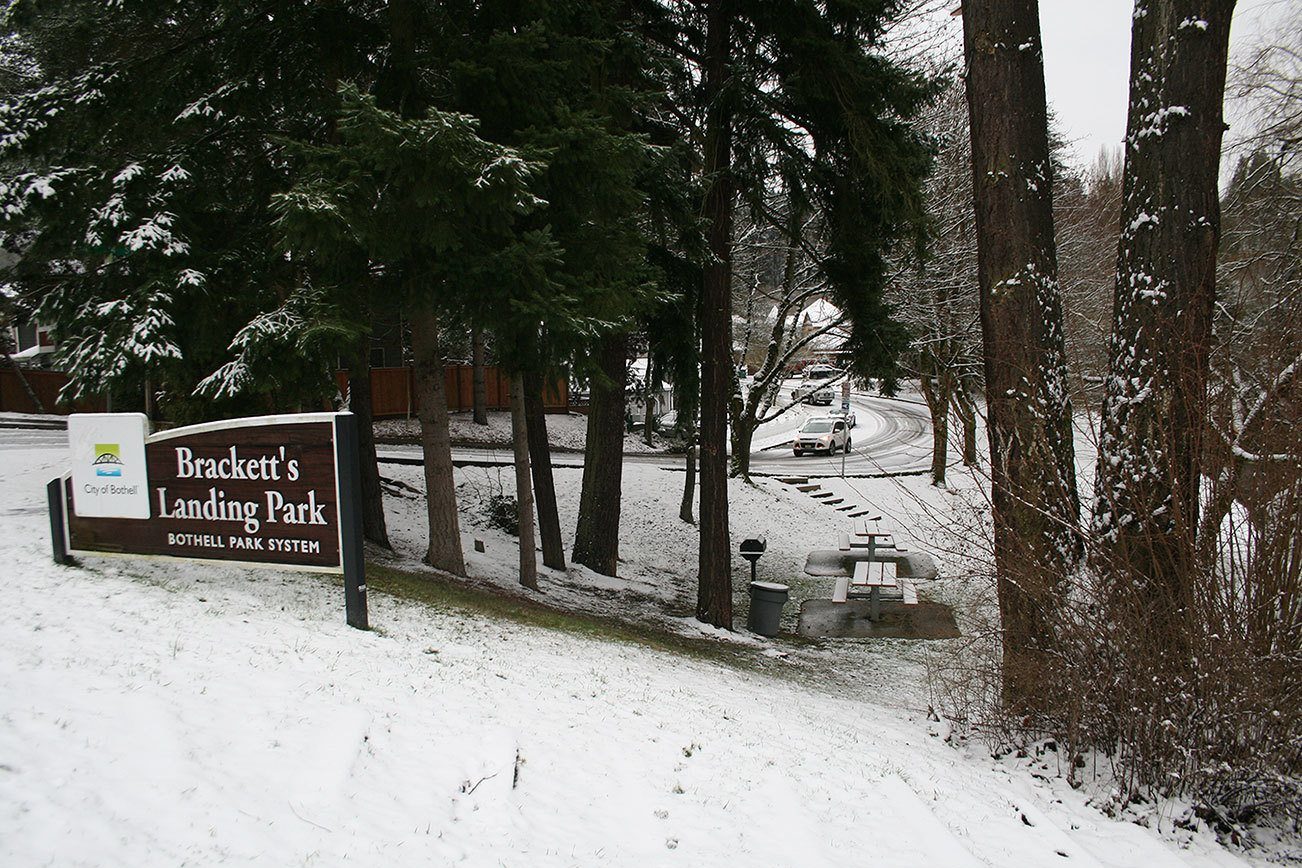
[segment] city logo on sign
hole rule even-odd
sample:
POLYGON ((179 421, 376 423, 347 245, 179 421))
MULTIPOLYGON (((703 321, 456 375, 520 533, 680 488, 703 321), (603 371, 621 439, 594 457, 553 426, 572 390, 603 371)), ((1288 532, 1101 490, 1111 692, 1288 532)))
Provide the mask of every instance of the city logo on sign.
POLYGON ((93 464, 96 476, 105 477, 120 477, 122 473, 123 462, 121 458, 119 443, 102 443, 95 445, 95 457, 93 464))

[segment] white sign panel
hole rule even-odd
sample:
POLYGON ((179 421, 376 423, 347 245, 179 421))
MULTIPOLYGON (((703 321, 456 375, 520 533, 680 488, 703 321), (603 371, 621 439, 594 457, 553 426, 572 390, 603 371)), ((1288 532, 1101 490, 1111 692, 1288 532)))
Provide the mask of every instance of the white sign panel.
POLYGON ((145 519, 151 517, 144 440, 148 432, 148 418, 141 413, 110 414, 70 414, 68 426, 72 463, 72 495, 76 514, 80 516, 145 519))

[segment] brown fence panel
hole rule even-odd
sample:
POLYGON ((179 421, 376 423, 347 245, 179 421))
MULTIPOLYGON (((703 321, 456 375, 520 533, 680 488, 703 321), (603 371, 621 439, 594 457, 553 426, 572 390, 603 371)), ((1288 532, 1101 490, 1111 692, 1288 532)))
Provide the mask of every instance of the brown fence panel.
MULTIPOLYGON (((90 412, 101 412, 107 407, 103 399, 80 400, 71 405, 61 403, 58 398, 60 392, 70 379, 64 372, 35 369, 23 369, 22 374, 43 406, 45 413, 64 415, 75 411, 90 412)), ((27 393, 17 372, 11 368, 0 369, 0 412, 36 413, 40 412, 27 393)))
POLYGON ((570 408, 569 403, 568 382, 563 378, 557 380, 553 383, 545 386, 543 397, 544 409, 551 412, 562 413, 568 412, 570 408))
MULTIPOLYGON (((371 368, 372 410, 374 419, 415 416, 417 409, 413 370, 409 367, 371 368)), ((473 367, 468 365, 446 365, 445 370, 445 389, 449 412, 470 411, 473 407, 473 367)), ((485 366, 487 410, 509 410, 509 379, 495 366, 485 366)), ((570 411, 568 385, 562 378, 545 388, 544 407, 548 412, 561 413, 570 411)), ((336 372, 336 379, 342 394, 347 389, 347 370, 336 372)))
MULTIPOLYGON (((473 409, 473 365, 448 365, 445 370, 447 399, 450 412, 468 411, 473 409)), ((509 410, 509 378, 495 366, 484 366, 486 400, 486 410, 509 410)))
POLYGON ((450 367, 455 377, 455 389, 450 392, 455 395, 455 400, 449 407, 458 411, 472 410, 474 403, 474 372, 472 366, 458 365, 450 367))
MULTIPOLYGON (((372 411, 375 418, 405 417, 416 413, 414 377, 411 367, 371 368, 372 411)), ((58 395, 70 378, 63 372, 23 368, 23 374, 48 413, 65 415, 73 411, 102 412, 107 408, 104 399, 78 401, 74 407, 59 403, 58 395)), ((444 371, 450 411, 467 411, 473 408, 473 367, 466 365, 448 365, 444 371)), ((36 413, 37 409, 28 396, 16 372, 8 367, 0 369, 0 412, 36 413)), ((509 410, 509 378, 501 374, 495 366, 486 366, 485 372, 488 410, 509 410)), ((545 389, 544 408, 550 412, 569 412, 568 384, 561 378, 545 389)), ((341 394, 347 391, 347 370, 335 372, 335 380, 341 394)))
POLYGON ((412 387, 413 375, 412 369, 407 367, 388 367, 384 368, 372 368, 370 373, 372 396, 372 413, 376 418, 385 417, 406 416, 415 412, 415 407, 412 398, 414 391, 412 387))

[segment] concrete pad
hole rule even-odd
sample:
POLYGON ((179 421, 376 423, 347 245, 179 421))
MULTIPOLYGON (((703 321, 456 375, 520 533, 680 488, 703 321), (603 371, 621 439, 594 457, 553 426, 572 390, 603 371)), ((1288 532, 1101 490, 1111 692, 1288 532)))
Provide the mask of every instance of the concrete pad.
POLYGON ((911 606, 895 601, 881 601, 880 606, 880 621, 869 621, 869 600, 854 600, 844 603, 835 603, 828 599, 809 599, 801 604, 797 633, 808 638, 878 638, 941 639, 960 637, 951 608, 927 600, 911 606))

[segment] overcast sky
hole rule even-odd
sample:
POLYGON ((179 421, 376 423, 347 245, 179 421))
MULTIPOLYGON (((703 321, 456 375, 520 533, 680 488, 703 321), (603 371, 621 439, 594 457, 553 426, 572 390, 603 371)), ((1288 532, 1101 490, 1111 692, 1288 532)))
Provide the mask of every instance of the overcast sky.
MULTIPOLYGON (((1091 165, 1103 146, 1119 146, 1124 138, 1127 108, 1131 17, 1134 0, 1039 0, 1047 97, 1062 129, 1073 144, 1077 166, 1091 165)), ((1294 0, 1239 0, 1231 33, 1231 53, 1279 21, 1294 0)))

